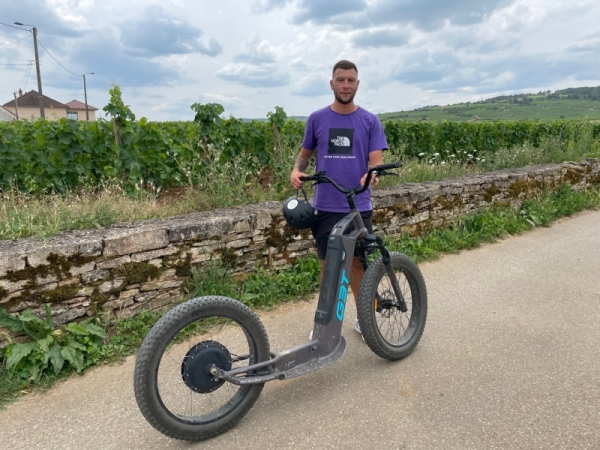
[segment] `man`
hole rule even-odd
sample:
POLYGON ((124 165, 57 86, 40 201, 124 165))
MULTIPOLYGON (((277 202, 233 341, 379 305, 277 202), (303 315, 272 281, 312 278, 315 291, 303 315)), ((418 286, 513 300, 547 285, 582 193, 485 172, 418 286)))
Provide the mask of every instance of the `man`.
MULTIPOLYGON (((316 150, 316 171, 326 171, 327 175, 339 184, 349 187, 365 184, 368 168, 383 163, 383 152, 388 146, 379 118, 354 104, 354 98, 359 86, 358 73, 355 63, 343 60, 334 65, 330 85, 334 95, 333 104, 311 114, 307 121, 304 140, 290 177, 291 184, 296 189, 300 189, 304 183, 300 180, 311 159, 316 150)), ((321 262, 321 282, 329 235, 334 225, 349 212, 349 206, 344 195, 329 184, 320 184, 315 187, 314 207, 318 212, 317 219, 312 227, 312 232, 317 244, 317 252, 321 262)), ((370 189, 355 197, 355 203, 361 214, 366 228, 372 233, 372 207, 370 189)), ((355 254, 353 261, 350 282, 356 305, 360 286, 364 273, 361 263, 355 254)), ((373 176, 370 186, 375 187, 379 179, 373 176)), ((360 333, 360 327, 356 318, 355 329, 360 333)))

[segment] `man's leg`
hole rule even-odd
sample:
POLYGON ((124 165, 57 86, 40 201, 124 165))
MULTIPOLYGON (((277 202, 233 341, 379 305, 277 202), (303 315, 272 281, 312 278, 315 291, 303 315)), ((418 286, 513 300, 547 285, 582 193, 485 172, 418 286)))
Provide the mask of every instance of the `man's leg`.
POLYGON ((355 256, 353 259, 352 265, 350 282, 354 298, 356 308, 358 311, 358 297, 362 280, 364 276, 364 270, 360 261, 358 257, 355 256))
MULTIPOLYGON (((364 270, 360 262, 359 258, 355 256, 353 259, 350 278, 350 283, 354 297, 356 307, 358 307, 358 296, 360 288, 360 285, 364 276, 364 270)), ((320 260, 321 265, 321 269, 319 279, 319 283, 321 286, 324 270, 325 260, 320 260)))

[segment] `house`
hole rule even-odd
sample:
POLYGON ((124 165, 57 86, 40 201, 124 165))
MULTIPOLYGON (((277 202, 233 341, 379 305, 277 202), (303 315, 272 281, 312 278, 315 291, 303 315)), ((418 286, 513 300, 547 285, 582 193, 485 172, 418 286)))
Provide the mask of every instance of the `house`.
MULTIPOLYGON (((34 90, 24 93, 20 89, 18 97, 3 105, 5 109, 16 115, 18 119, 23 119, 34 120, 40 117, 39 96, 38 92, 34 90)), ((44 114, 47 120, 56 120, 62 118, 69 118, 77 120, 86 120, 85 108, 85 104, 74 100, 68 104, 64 104, 48 97, 43 95, 44 114)), ((96 108, 88 104, 88 112, 90 120, 96 120, 95 114, 96 108)))
POLYGON ((1 106, 0 107, 0 121, 9 121, 16 120, 16 115, 14 114, 10 111, 1 106))
MULTIPOLYGON (((66 104, 68 109, 67 114, 67 118, 78 120, 86 120, 86 105, 79 101, 75 99, 66 104)), ((99 109, 87 104, 87 109, 90 122, 96 120, 95 112, 99 109)))

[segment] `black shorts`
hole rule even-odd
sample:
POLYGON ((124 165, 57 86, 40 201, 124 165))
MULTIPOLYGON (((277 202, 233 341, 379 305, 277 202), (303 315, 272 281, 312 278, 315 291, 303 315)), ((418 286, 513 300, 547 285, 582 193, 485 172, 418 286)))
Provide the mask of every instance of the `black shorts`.
MULTIPOLYGON (((326 211, 319 211, 316 219, 311 228, 312 233, 316 241, 318 255, 321 260, 325 260, 327 249, 329 236, 334 226, 344 217, 349 213, 328 212, 326 211)), ((368 231, 372 234, 372 211, 365 211, 360 213, 364 224, 368 231)))

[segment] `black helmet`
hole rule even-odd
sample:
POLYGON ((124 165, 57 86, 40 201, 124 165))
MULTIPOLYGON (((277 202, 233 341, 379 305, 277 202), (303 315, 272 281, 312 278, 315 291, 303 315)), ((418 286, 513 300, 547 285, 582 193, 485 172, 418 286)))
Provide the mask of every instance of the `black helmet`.
POLYGON ((301 189, 305 199, 298 198, 298 195, 288 198, 283 205, 283 215, 287 223, 293 228, 299 230, 303 230, 311 227, 316 218, 317 212, 308 201, 305 191, 301 189))

